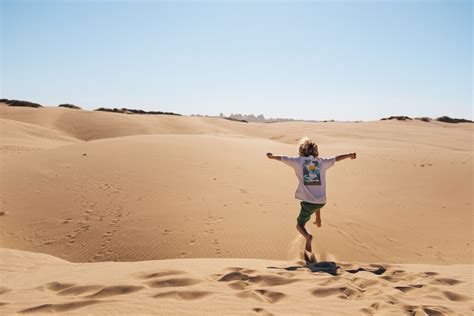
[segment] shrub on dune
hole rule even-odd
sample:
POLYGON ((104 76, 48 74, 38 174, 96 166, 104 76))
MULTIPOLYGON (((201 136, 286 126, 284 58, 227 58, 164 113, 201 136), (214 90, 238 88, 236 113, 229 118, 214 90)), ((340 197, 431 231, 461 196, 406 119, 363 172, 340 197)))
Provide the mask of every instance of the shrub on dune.
POLYGON ((383 120, 400 120, 404 121, 409 120, 413 120, 410 117, 406 116, 391 116, 389 117, 380 119, 383 120))
POLYGON ((473 121, 465 119, 453 118, 451 118, 447 116, 443 116, 436 119, 436 121, 438 121, 448 123, 473 123, 473 121))
POLYGON ((106 108, 100 107, 100 108, 93 110, 96 111, 111 112, 116 113, 120 113, 127 114, 129 113, 126 113, 124 109, 112 108, 106 108))
POLYGON ((1 102, 8 104, 9 106, 24 107, 40 108, 43 106, 39 104, 27 101, 18 100, 0 99, 0 103, 1 102))
POLYGON ((59 107, 63 107, 73 109, 81 109, 81 107, 71 104, 61 104, 57 106, 59 107))
POLYGON ((238 119, 230 117, 224 117, 224 119, 232 121, 241 122, 248 123, 248 121, 242 119, 238 119))
POLYGON ((176 113, 172 112, 152 111, 147 111, 134 109, 122 108, 106 108, 102 107, 94 110, 97 111, 112 112, 116 113, 129 114, 150 115, 172 115, 181 116, 181 114, 176 113))

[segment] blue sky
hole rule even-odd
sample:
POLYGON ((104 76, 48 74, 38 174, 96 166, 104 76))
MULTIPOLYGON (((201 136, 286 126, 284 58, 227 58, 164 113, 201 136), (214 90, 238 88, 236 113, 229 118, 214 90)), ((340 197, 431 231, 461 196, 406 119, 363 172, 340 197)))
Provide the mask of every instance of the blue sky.
POLYGON ((296 2, 274 1, 192 1, 43 1, 1 0, 1 97, 27 100, 53 106, 67 102, 89 109, 100 107, 125 107, 169 111, 185 114, 253 113, 273 117, 324 120, 371 120, 390 115, 473 117, 472 98, 472 1, 312 1, 296 2))

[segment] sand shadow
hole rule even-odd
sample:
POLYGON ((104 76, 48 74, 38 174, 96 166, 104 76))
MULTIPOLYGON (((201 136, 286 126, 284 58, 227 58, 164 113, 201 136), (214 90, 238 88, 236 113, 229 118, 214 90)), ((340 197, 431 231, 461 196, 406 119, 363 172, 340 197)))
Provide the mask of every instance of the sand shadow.
POLYGON ((323 272, 334 276, 338 275, 338 270, 341 270, 350 273, 354 274, 358 272, 363 271, 369 272, 377 275, 381 275, 387 270, 381 266, 373 269, 369 269, 360 267, 351 269, 344 269, 336 264, 335 262, 319 262, 317 263, 308 263, 305 265, 294 266, 284 267, 267 267, 270 269, 283 269, 289 271, 294 271, 300 269, 309 269, 312 273, 319 272, 323 272))

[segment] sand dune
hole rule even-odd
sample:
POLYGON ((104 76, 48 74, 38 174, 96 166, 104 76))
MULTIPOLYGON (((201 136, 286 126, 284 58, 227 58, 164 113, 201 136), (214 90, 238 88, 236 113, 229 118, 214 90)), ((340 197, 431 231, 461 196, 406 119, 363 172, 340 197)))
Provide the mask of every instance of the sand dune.
POLYGON ((78 142, 78 140, 74 138, 66 136, 57 131, 40 126, 12 120, 0 119, 0 155, 7 155, 19 153, 26 151, 30 151, 56 147, 78 142))
POLYGON ((354 314, 361 315, 384 314, 435 315, 458 314, 469 315, 472 311, 472 265, 438 266, 434 265, 394 264, 323 263, 306 266, 302 262, 258 260, 254 259, 183 259, 122 263, 113 262, 72 264, 63 260, 44 255, 6 249, 0 249, 2 284, 0 299, 3 313, 53 313, 67 312, 71 314, 147 314, 159 312, 165 314, 246 314, 250 315, 307 314, 325 315, 330 314, 354 314))
POLYGON ((401 313, 427 315, 459 313, 469 314, 472 310, 473 128, 470 124, 449 124, 433 122, 304 123, 242 123, 213 118, 164 116, 143 116, 54 108, 31 109, 0 106, 0 209, 1 247, 16 250, 1 250, 2 276, 0 302, 2 312, 145 313, 158 309, 164 313, 244 312, 251 314, 308 313, 401 313), (328 173, 328 202, 322 211, 323 225, 320 229, 308 223, 318 260, 336 262, 341 268, 334 277, 332 264, 303 268, 300 260, 303 241, 294 228, 300 205, 293 198, 296 182, 292 170, 281 163, 266 159, 265 152, 295 156, 297 150, 296 139, 308 135, 319 143, 322 157, 356 150, 359 159, 339 162, 328 173), (380 275, 361 270, 376 271, 380 268, 387 269, 380 275))
MULTIPOLYGON (((265 152, 293 155, 297 147, 259 138, 234 134, 198 135, 158 134, 107 138, 12 156, 7 154, 2 161, 2 210, 8 214, 2 217, 3 235, 1 246, 47 253, 74 261, 92 261, 115 260, 127 261, 186 257, 239 257, 287 260, 297 258, 302 243, 293 227, 299 204, 292 198, 296 181, 291 170, 283 164, 265 159, 265 152)), ((329 202, 323 213, 324 227, 320 229, 310 228, 317 236, 315 242, 318 256, 324 259, 357 260, 383 260, 387 262, 452 263, 470 263, 472 259, 472 153, 461 148, 456 150, 415 143, 369 139, 353 140, 342 136, 336 141, 321 145, 321 155, 329 155, 352 150, 359 152, 359 160, 338 163, 329 173, 329 202)), ((118 114, 104 113, 114 119, 118 114)), ((466 146, 454 141, 453 146, 466 146)))
POLYGON ((393 143, 396 147, 400 143, 408 143, 416 145, 424 145, 435 149, 439 148, 473 152, 472 135, 473 129, 472 124, 451 124, 439 122, 405 121, 342 122, 327 122, 323 123, 301 122, 269 123, 242 123, 216 118, 175 116, 169 115, 127 115, 123 114, 69 109, 65 108, 15 108, 0 104, 0 117, 6 119, 29 123, 52 129, 80 140, 92 140, 115 137, 151 134, 229 134, 244 135, 268 139, 283 143, 293 144, 304 135, 311 137, 323 145, 339 143, 343 140, 359 145, 372 146, 382 143, 393 143))
POLYGON ((23 122, 36 125, 55 130, 67 136, 86 141, 100 139, 135 135, 158 134, 208 134, 226 132, 233 133, 224 127, 220 127, 216 125, 207 123, 207 121, 197 117, 185 117, 170 115, 129 115, 114 113, 95 111, 76 110, 65 108, 41 108, 37 109, 29 108, 19 108, 4 106, 0 106, 0 117, 6 119, 23 122))

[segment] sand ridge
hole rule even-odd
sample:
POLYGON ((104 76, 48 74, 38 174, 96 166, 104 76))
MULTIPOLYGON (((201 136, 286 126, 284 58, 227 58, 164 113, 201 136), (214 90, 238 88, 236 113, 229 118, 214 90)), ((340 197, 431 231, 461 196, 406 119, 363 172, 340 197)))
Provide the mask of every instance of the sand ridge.
POLYGON ((351 143, 362 144, 372 146, 377 142, 388 143, 393 142, 397 145, 405 142, 437 148, 444 148, 454 150, 473 151, 472 137, 473 127, 470 123, 452 124, 439 122, 405 121, 336 122, 293 122, 271 123, 242 123, 218 118, 162 115, 153 116, 131 115, 93 111, 77 110, 54 107, 47 107, 38 109, 10 107, 0 104, 0 118, 28 123, 55 130, 61 133, 77 139, 86 141, 106 138, 136 135, 157 134, 222 134, 243 135, 268 139, 293 145, 303 136, 308 136, 325 145, 335 142, 339 143, 344 139, 351 143))
POLYGON ((13 155, 27 151, 32 151, 56 147, 79 142, 77 139, 66 136, 62 133, 51 129, 36 125, 13 120, 1 119, 0 117, 0 156, 7 155, 13 155))
POLYGON ((116 263, 110 262, 73 264, 51 257, 46 264, 44 255, 1 248, 2 263, 0 267, 2 274, 1 300, 3 313, 55 313, 66 312, 74 314, 128 313, 143 314, 156 312, 174 314, 204 313, 275 314, 335 314, 352 313, 364 315, 395 313, 428 315, 447 314, 469 314, 472 310, 472 265, 439 266, 433 265, 395 265, 383 264, 333 263, 329 262, 305 266, 303 262, 275 261, 251 259, 176 259, 127 263, 116 263), (9 272, 9 267, 27 259, 31 264, 38 260, 39 264, 9 272), (18 280, 29 280, 29 287, 22 286, 18 280), (327 268, 332 265, 338 267, 333 275, 327 268))

